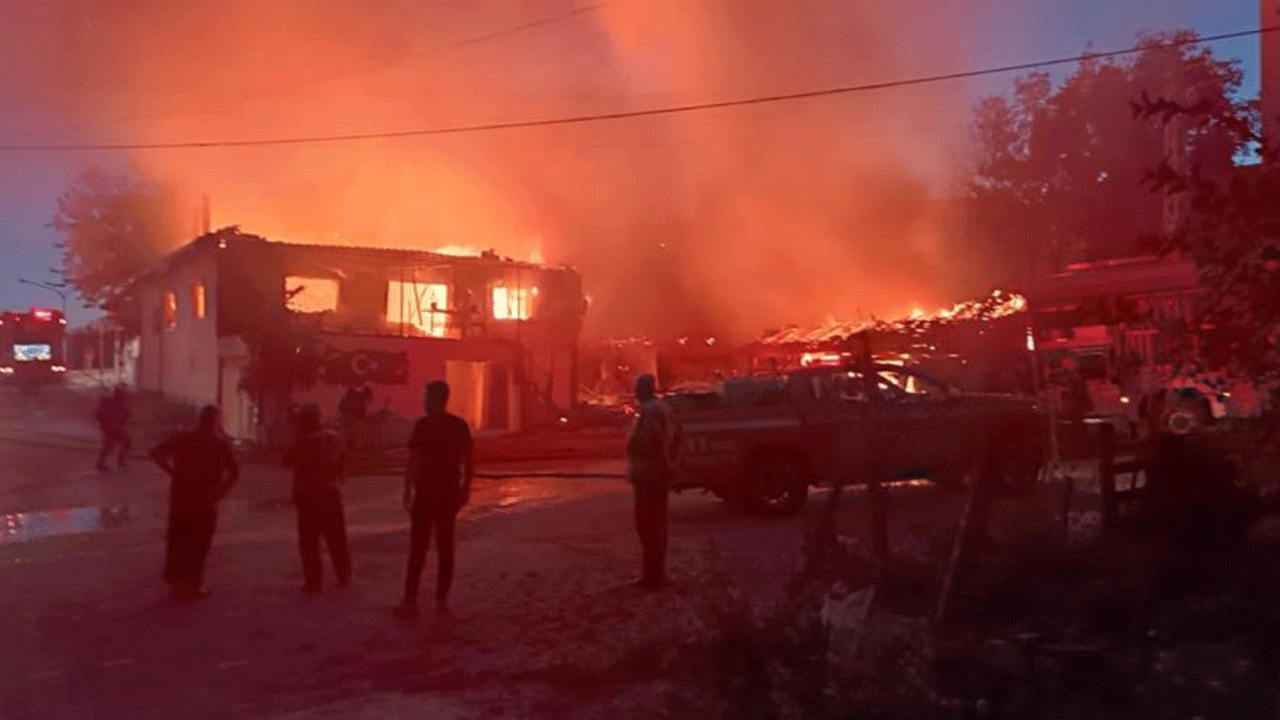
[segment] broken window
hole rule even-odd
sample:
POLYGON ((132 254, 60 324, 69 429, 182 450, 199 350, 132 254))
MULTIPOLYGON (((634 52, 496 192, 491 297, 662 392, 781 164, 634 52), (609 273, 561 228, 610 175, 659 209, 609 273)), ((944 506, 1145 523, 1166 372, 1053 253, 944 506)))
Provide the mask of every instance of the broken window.
POLYGON ((438 337, 447 337, 449 310, 448 300, 449 290, 448 284, 410 281, 390 281, 388 285, 386 314, 388 323, 392 325, 411 326, 428 335, 438 337))
POLYGON ((177 311, 176 294, 173 292, 167 292, 164 297, 163 306, 163 326, 165 330, 171 330, 175 328, 177 324, 177 311))
POLYGON ((302 313, 318 313, 336 311, 338 307, 339 295, 339 283, 336 279, 289 276, 285 280, 285 289, 286 307, 293 312, 302 313))
POLYGON ((498 320, 529 320, 532 299, 536 294, 536 288, 521 287, 517 288, 504 285, 496 285, 493 289, 493 317, 498 320))
POLYGON ((206 318, 206 296, 205 287, 202 282, 197 281, 192 287, 192 308, 195 319, 199 320, 206 318))

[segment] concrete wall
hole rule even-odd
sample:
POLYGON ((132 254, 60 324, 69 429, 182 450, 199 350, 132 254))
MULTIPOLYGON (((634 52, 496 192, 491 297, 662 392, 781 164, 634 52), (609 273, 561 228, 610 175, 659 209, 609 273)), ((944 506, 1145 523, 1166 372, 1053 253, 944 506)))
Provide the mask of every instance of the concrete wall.
POLYGON ((219 402, 219 354, 216 319, 218 310, 217 279, 213 257, 207 254, 195 254, 186 257, 172 267, 145 281, 140 295, 142 318, 138 375, 138 388, 163 394, 166 398, 195 405, 219 402), (176 323, 171 327, 165 327, 164 302, 167 293, 172 293, 176 302, 176 323), (193 289, 198 283, 204 285, 205 313, 203 318, 197 318, 193 289))

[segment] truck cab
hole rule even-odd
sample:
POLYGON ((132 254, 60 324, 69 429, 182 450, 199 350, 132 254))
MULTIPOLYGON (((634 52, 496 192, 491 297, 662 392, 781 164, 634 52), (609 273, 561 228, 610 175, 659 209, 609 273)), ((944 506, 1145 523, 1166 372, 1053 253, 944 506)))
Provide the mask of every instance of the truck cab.
POLYGON ((976 447, 1003 455, 1010 487, 1035 481, 1046 445, 1042 415, 1032 399, 1015 396, 965 393, 912 369, 891 365, 874 365, 870 384, 858 367, 822 367, 799 369, 785 376, 727 381, 715 392, 668 396, 681 421, 683 449, 679 488, 706 488, 733 504, 773 514, 793 513, 803 506, 809 487, 864 482, 872 472, 884 480, 927 479, 952 484, 972 472, 976 447))

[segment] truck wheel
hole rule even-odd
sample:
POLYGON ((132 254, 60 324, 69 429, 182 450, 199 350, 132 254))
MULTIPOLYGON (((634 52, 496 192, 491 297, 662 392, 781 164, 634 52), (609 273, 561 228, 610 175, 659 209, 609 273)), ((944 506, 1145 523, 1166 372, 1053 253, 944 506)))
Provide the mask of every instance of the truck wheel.
POLYGON ((1033 491, 1045 461, 1045 451, 1040 437, 1033 427, 1012 427, 1001 431, 991 444, 989 452, 994 454, 988 458, 987 466, 994 475, 995 486, 998 494, 1005 497, 1026 495, 1033 491))
POLYGON ((801 510, 806 502, 809 489, 808 479, 798 464, 785 456, 777 455, 767 455, 751 470, 748 480, 751 503, 754 509, 763 514, 771 516, 782 516, 795 514, 801 510))

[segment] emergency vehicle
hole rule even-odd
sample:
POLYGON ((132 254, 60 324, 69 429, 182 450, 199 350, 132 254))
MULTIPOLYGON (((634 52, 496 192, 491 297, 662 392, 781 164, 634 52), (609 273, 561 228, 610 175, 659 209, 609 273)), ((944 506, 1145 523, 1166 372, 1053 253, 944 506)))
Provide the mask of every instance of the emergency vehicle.
POLYGON ((66 371, 65 361, 63 356, 66 319, 58 310, 45 308, 34 308, 25 312, 5 312, 0 315, 0 379, 7 383, 27 387, 36 387, 61 381, 66 371))
POLYGON ((1204 329, 1196 321, 1207 295, 1192 261, 1177 258, 1139 257, 1073 265, 1064 272, 1043 279, 1027 289, 1036 356, 1043 384, 1052 388, 1065 358, 1072 357, 1087 386, 1092 409, 1089 415, 1115 423, 1121 433, 1135 438, 1150 431, 1187 434, 1212 427, 1221 420, 1257 417, 1267 410, 1268 383, 1220 368, 1205 367, 1201 345, 1204 329))
POLYGON ((987 453, 998 484, 1007 491, 1020 492, 1031 489, 1047 456, 1047 424, 1035 399, 1019 395, 967 393, 906 367, 875 363, 873 383, 867 383, 857 367, 809 367, 778 376, 724 380, 714 392, 678 393, 666 396, 679 418, 683 442, 680 468, 674 489, 702 488, 711 491, 735 507, 776 515, 795 513, 804 506, 810 487, 865 481, 870 468, 878 468, 883 480, 929 479, 942 484, 958 484, 975 469, 975 463, 987 453))

